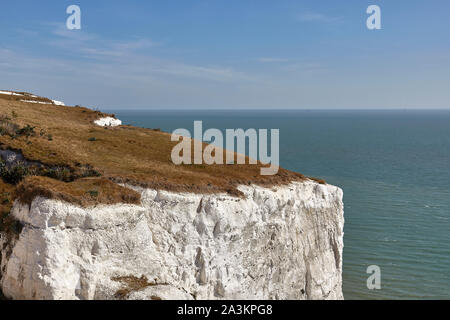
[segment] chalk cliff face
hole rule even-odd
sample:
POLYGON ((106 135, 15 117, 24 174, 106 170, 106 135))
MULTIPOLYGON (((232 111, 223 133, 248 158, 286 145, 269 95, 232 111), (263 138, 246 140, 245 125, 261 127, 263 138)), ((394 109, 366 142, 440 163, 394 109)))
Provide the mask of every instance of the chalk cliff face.
POLYGON ((341 188, 305 181, 270 189, 254 186, 239 186, 245 197, 237 198, 222 194, 188 194, 134 188, 142 194, 141 205, 118 205, 83 208, 59 201, 36 197, 30 206, 16 202, 11 213, 23 226, 18 235, 1 234, 0 277, 1 289, 6 297, 16 299, 342 299, 343 206, 341 188))

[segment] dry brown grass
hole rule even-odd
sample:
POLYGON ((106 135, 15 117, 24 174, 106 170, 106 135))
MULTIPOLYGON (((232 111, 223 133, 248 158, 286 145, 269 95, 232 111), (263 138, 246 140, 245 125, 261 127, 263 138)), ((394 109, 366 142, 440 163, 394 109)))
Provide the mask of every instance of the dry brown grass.
POLYGON ((326 184, 326 181, 323 179, 311 177, 308 178, 320 184, 326 184))
MULTIPOLYGON (((159 284, 156 281, 151 284, 145 276, 141 276, 141 279, 134 276, 124 276, 122 277, 114 277, 110 279, 120 283, 124 286, 115 293, 115 297, 119 299, 125 299, 133 292, 139 291, 152 286, 167 285, 163 283, 159 284)), ((151 300, 162 300, 158 297, 152 296, 151 300)))
POLYGON ((18 185, 16 191, 17 197, 22 203, 31 204, 32 200, 37 196, 43 196, 50 199, 62 200, 71 203, 77 204, 85 207, 92 206, 99 203, 106 204, 124 203, 131 204, 140 204, 140 194, 133 190, 118 185, 105 178, 85 178, 76 180, 76 181, 67 183, 46 177, 30 176, 18 185))
POLYGON ((35 128, 36 135, 28 137, 23 136, 12 138, 7 135, 0 136, 0 147, 21 150, 26 159, 36 161, 51 166, 62 166, 74 172, 81 168, 90 167, 102 174, 102 178, 64 183, 46 178, 27 178, 19 187, 24 194, 20 199, 29 202, 32 195, 41 194, 85 205, 96 203, 135 202, 135 195, 126 194, 125 199, 117 194, 129 189, 114 189, 113 184, 108 184, 104 178, 117 182, 121 182, 159 189, 200 193, 211 193, 224 192, 239 196, 240 192, 235 188, 241 184, 256 184, 264 186, 287 184, 292 181, 306 179, 303 175, 283 169, 273 176, 260 176, 261 165, 174 165, 170 158, 172 147, 178 143, 170 141, 170 134, 155 130, 126 126, 111 128, 105 128, 95 125, 93 121, 107 114, 81 107, 69 107, 18 102, 0 94, 0 114, 14 115, 13 122, 21 128, 28 125, 35 128), (85 192, 91 187, 96 180, 99 196, 95 199, 87 198, 85 192))
MULTIPOLYGON (((17 92, 11 91, 18 94, 20 94, 20 96, 14 95, 10 95, 0 94, 0 99, 8 100, 13 101, 19 101, 23 100, 32 101, 36 101, 53 104, 53 100, 43 97, 33 97, 33 95, 29 93, 25 92, 17 92)), ((1 91, 10 91, 8 90, 0 90, 1 91)))

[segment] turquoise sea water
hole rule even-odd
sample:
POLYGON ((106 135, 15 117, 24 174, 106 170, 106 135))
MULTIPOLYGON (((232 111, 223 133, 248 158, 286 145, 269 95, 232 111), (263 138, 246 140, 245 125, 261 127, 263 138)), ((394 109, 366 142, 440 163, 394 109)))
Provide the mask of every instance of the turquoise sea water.
POLYGON ((280 128, 280 162, 283 167, 311 176, 323 178, 344 190, 345 216, 344 256, 343 261, 344 293, 345 299, 450 299, 450 111, 197 111, 153 111, 113 110, 115 114, 126 124, 160 129, 170 132, 178 128, 193 130, 193 120, 203 120, 203 129, 212 128, 224 129, 229 128, 280 128), (367 277, 366 270, 369 265, 378 265, 381 269, 381 290, 368 290, 366 284, 367 277))

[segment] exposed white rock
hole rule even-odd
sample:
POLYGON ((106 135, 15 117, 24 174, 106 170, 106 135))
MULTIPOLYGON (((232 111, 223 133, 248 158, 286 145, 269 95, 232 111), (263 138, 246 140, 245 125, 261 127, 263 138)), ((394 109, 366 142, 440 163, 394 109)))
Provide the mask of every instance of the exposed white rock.
MULTIPOLYGON (((52 104, 52 103, 39 101, 33 100, 19 100, 22 102, 32 103, 43 104, 52 104)), ((65 105, 63 102, 55 100, 52 100, 52 101, 54 105, 62 106, 66 106, 65 105)))
POLYGON ((22 94, 14 93, 16 92, 6 91, 0 91, 0 94, 7 95, 22 96, 22 94))
POLYGON ((124 284, 112 278, 127 276, 139 278, 144 275, 149 282, 159 284, 128 292, 127 299, 343 299, 342 286, 343 215, 342 190, 336 187, 308 181, 270 189, 254 186, 243 186, 239 188, 246 196, 241 199, 222 194, 209 195, 178 193, 135 188, 142 196, 141 205, 113 205, 85 209, 59 201, 37 198, 28 206, 16 202, 11 213, 24 226, 17 240, 13 240, 5 234, 1 234, 0 283, 5 296, 15 299, 114 299, 118 290, 124 288, 124 284))
POLYGON ((52 100, 53 104, 60 106, 65 106, 64 102, 59 101, 55 100, 52 100))
POLYGON ((103 117, 105 118, 101 118, 93 122, 96 124, 100 126, 109 126, 113 127, 122 125, 122 121, 114 118, 112 117, 103 117))
POLYGON ((21 100, 19 101, 29 103, 44 104, 51 104, 51 103, 39 101, 31 100, 21 100))

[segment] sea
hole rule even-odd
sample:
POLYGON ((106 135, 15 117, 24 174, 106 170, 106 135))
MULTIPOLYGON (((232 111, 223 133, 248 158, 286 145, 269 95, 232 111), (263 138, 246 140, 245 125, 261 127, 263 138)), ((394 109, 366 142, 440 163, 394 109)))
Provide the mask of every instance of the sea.
POLYGON ((167 133, 179 128, 184 128, 193 132, 193 122, 200 119, 203 123, 203 131, 209 128, 228 129, 280 129, 280 166, 310 176, 325 179, 328 183, 341 187, 344 192, 345 217, 343 265, 343 289, 345 299, 450 299, 450 110, 235 110, 136 110, 123 108, 119 110, 104 110, 113 113, 126 124, 149 128, 159 128, 167 133), (368 266, 379 266, 380 275, 380 289, 366 285, 372 273, 368 273, 368 266))

